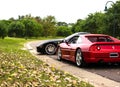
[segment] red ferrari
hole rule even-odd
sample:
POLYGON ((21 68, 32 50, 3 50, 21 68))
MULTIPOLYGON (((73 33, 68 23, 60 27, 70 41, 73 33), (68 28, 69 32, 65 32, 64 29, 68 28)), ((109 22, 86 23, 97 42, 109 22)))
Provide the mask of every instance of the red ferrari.
POLYGON ((71 61, 75 63, 76 63, 76 65, 81 67, 82 66, 88 63, 94 63, 103 62, 108 63, 106 62, 111 63, 120 63, 120 40, 117 39, 111 36, 102 34, 85 34, 81 35, 77 35, 68 40, 64 40, 62 44, 61 42, 58 47, 58 52, 57 59, 59 60, 63 59, 71 61))

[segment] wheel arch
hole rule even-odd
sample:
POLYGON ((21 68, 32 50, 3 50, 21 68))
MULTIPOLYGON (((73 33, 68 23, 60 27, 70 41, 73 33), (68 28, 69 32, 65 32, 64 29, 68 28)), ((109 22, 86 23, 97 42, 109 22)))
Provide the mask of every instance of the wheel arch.
POLYGON ((82 54, 83 62, 84 60, 84 58, 82 50, 79 46, 77 49, 76 47, 75 56, 76 59, 76 54, 78 49, 80 49, 80 50, 82 54))
POLYGON ((79 67, 83 67, 86 66, 86 62, 85 62, 82 50, 79 46, 76 50, 75 55, 75 62, 76 60, 76 54, 79 49, 80 49, 82 58, 81 64, 82 63, 79 67))
POLYGON ((76 47, 75 56, 77 51, 79 48, 81 51, 81 48, 79 46, 77 49, 76 47))
POLYGON ((53 45, 57 46, 57 44, 53 42, 48 42, 50 43, 46 43, 44 46, 44 47, 49 44, 55 44, 53 45))

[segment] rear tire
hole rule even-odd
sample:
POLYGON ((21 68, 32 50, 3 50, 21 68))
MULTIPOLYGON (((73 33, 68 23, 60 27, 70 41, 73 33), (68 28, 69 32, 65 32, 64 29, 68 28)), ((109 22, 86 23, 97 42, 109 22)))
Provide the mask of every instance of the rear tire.
POLYGON ((78 67, 82 67, 86 64, 85 63, 83 59, 82 53, 80 49, 79 48, 76 52, 75 60, 76 62, 76 64, 78 67))

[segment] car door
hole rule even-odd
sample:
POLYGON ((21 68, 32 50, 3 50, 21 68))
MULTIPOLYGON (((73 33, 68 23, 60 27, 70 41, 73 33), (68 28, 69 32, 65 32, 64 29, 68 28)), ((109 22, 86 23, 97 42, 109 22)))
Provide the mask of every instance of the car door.
POLYGON ((76 42, 79 36, 75 36, 73 37, 64 43, 64 49, 62 49, 63 55, 64 58, 68 60, 72 59, 71 58, 71 54, 72 55, 75 49, 74 49, 76 46, 76 42))

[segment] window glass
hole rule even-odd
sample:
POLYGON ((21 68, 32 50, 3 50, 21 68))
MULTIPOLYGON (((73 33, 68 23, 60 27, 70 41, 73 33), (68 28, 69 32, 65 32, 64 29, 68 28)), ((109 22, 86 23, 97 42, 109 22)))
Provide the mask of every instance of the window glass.
POLYGON ((82 38, 80 36, 77 41, 77 44, 81 44, 82 40, 82 38))
POLYGON ((89 36, 87 37, 89 41, 94 42, 113 42, 113 41, 110 37, 104 36, 89 36))
POLYGON ((74 37, 70 39, 68 43, 71 44, 76 44, 76 42, 79 36, 74 36, 74 37))

